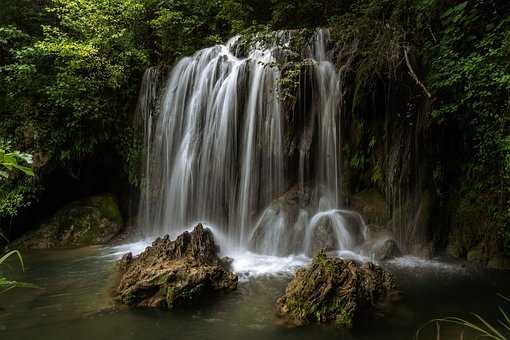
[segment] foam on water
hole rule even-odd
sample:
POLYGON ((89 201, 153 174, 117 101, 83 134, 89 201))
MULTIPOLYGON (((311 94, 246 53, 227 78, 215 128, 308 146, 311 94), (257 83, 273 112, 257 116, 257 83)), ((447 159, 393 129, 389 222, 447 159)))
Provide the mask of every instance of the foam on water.
POLYGON ((425 259, 413 256, 403 256, 394 259, 388 262, 390 264, 399 267, 408 269, 412 269, 425 270, 429 269, 437 271, 460 272, 465 270, 461 265, 456 264, 444 262, 437 259, 425 259))
POLYGON ((346 250, 340 250, 342 251, 338 251, 328 252, 328 255, 334 256, 343 259, 349 260, 353 260, 359 262, 368 262, 372 260, 368 257, 361 255, 358 253, 352 251, 346 250))
POLYGON ((296 255, 283 257, 267 255, 261 255, 247 251, 241 253, 231 254, 233 261, 232 268, 235 273, 238 274, 241 281, 246 281, 252 278, 255 278, 263 276, 291 276, 295 271, 311 262, 311 259, 303 255, 296 255))
POLYGON ((128 243, 108 248, 104 248, 106 249, 101 257, 110 258, 113 262, 119 259, 125 254, 131 252, 135 256, 136 256, 143 252, 147 247, 151 245, 152 241, 153 240, 146 239, 135 242, 128 243))
MULTIPOLYGON (((289 277, 293 275, 296 270, 311 263, 311 258, 303 254, 298 255, 280 256, 268 255, 255 253, 248 250, 231 247, 228 239, 221 230, 213 225, 207 224, 202 224, 207 228, 211 230, 214 236, 216 242, 220 248, 220 257, 226 256, 232 259, 232 270, 239 275, 240 281, 244 282, 254 278, 267 276, 276 277, 289 277)), ((388 265, 410 270, 428 271, 461 272, 465 269, 457 264, 447 263, 437 259, 428 260, 412 256, 403 256, 387 262, 388 265)), ((146 247, 151 245, 154 239, 144 239, 138 241, 108 248, 105 248, 105 252, 101 256, 115 261, 121 258, 125 254, 130 252, 135 256, 144 251, 146 247)), ((328 255, 360 262, 375 262, 372 258, 363 256, 356 252, 347 250, 328 252, 328 255)), ((192 231, 193 227, 191 226, 181 231, 192 231)), ((171 235, 174 240, 176 236, 171 235)))

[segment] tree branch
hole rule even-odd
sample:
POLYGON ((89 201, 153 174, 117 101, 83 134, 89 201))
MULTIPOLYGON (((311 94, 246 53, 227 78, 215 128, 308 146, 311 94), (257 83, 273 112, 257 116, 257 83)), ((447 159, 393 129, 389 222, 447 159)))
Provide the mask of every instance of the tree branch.
POLYGON ((433 97, 432 96, 425 86, 418 78, 416 74, 412 68, 408 55, 408 51, 409 47, 404 47, 404 55, 407 67, 408 67, 409 71, 409 73, 411 76, 415 81, 417 85, 421 87, 429 99, 433 97))

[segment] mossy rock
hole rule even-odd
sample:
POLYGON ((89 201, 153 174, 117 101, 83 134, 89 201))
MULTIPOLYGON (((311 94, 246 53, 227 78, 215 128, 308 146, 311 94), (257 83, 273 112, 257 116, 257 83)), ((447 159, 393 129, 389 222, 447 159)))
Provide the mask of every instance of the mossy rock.
POLYGON ((395 240, 391 239, 386 239, 386 240, 376 243, 374 251, 373 251, 375 259, 378 261, 386 261, 391 260, 397 257, 402 256, 402 254, 395 240))
POLYGON ((500 239, 500 233, 497 224, 491 222, 490 216, 479 201, 483 198, 471 193, 460 199, 453 208, 453 216, 452 227, 449 236, 447 250, 450 255, 459 258, 466 258, 471 262, 481 262, 486 261, 502 253, 502 243, 500 239))
POLYGON ((447 251, 449 255, 455 258, 462 258, 466 257, 467 252, 462 243, 452 237, 449 241, 447 248, 447 251))
POLYGON ((102 194, 71 203, 60 209, 49 219, 14 243, 11 247, 30 249, 69 248, 101 244, 106 243, 119 234, 123 226, 123 220, 116 200, 114 196, 110 194, 102 194))
POLYGON ((510 270, 510 256, 499 255, 490 259, 488 263, 488 268, 499 270, 510 270))
POLYGON ((349 328, 353 327, 357 319, 365 312, 373 309, 396 294, 396 285, 392 275, 372 263, 361 264, 351 260, 345 260, 329 257, 322 251, 314 259, 311 267, 300 269, 287 287, 284 295, 276 301, 276 310, 278 315, 286 319, 289 324, 299 326, 315 322, 320 323, 333 322, 335 326, 349 328))
POLYGON ((366 191, 359 192, 353 195, 351 199, 351 207, 362 215, 367 223, 371 224, 375 224, 384 225, 388 222, 388 217, 386 213, 386 203, 383 195, 376 190, 364 190, 366 191))
POLYGON ((474 248, 470 250, 467 254, 467 259, 469 262, 478 263, 482 263, 486 261, 487 259, 486 253, 483 248, 483 244, 479 244, 474 248))
POLYGON ((124 304, 135 307, 167 309, 173 309, 183 305, 193 304, 213 294, 232 291, 237 287, 238 277, 230 270, 228 261, 218 257, 219 247, 215 244, 212 232, 199 224, 191 232, 185 232, 172 241, 168 235, 162 238, 158 238, 137 257, 133 257, 131 253, 125 254, 119 263, 120 281, 114 289, 114 299, 124 304))

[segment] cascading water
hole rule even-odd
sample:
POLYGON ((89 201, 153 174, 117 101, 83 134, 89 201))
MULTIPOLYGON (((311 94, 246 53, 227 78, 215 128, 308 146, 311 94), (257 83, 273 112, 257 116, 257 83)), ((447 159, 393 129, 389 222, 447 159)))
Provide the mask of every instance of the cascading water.
POLYGON ((204 49, 179 61, 170 73, 156 105, 152 104, 158 77, 153 69, 147 70, 139 101, 139 110, 145 122, 145 184, 140 205, 139 221, 147 235, 178 234, 195 222, 206 222, 223 235, 222 246, 234 250, 249 249, 261 254, 278 255, 310 253, 314 243, 334 241, 330 248, 338 250, 354 250, 363 239, 365 225, 361 218, 352 218, 353 213, 339 208, 341 200, 341 182, 340 163, 341 147, 339 102, 341 97, 340 78, 328 52, 329 34, 327 30, 318 30, 302 56, 310 61, 307 96, 312 104, 302 110, 306 122, 300 131, 292 131, 300 140, 296 142, 299 156, 294 160, 287 147, 289 130, 300 128, 287 124, 289 112, 285 112, 279 94, 282 72, 278 64, 290 42, 292 34, 288 32, 274 33, 278 42, 270 46, 260 42, 252 44, 245 58, 238 55, 239 38, 233 38, 226 44, 204 49), (297 179, 288 174, 298 172, 297 179))

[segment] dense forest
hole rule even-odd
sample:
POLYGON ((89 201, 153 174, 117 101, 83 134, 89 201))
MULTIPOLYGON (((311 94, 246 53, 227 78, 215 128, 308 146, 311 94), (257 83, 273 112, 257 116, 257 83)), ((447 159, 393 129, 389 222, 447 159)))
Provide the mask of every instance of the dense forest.
MULTIPOLYGON (((90 205, 107 211, 112 199, 119 204, 119 212, 108 210, 120 230, 136 229, 145 179, 143 168, 146 147, 139 99, 148 70, 157 70, 156 77, 164 78, 181 59, 237 36, 239 55, 245 57, 252 46, 279 44, 276 32, 289 32, 292 37, 284 47, 286 56, 272 65, 279 73, 277 94, 282 103, 286 132, 282 138, 286 157, 285 174, 287 181, 280 193, 289 193, 303 175, 297 169, 299 150, 298 131, 306 131, 305 113, 313 110, 313 61, 302 54, 320 27, 330 34, 327 48, 340 81, 339 107, 341 143, 340 169, 341 206, 358 211, 369 225, 384 225, 392 234, 401 252, 427 259, 439 255, 495 269, 510 269, 510 1, 504 0, 96 0, 0 0, 0 236, 5 249, 25 248, 22 241, 9 247, 9 243, 30 234, 51 217, 64 218, 58 209, 75 202, 108 192, 106 198, 88 200, 90 205)), ((332 265, 322 252, 312 265, 332 265)))
MULTIPOLYGON (((38 220, 68 201, 101 191, 130 192, 139 182, 140 142, 133 127, 136 99, 143 71, 149 66, 169 67, 179 58, 238 34, 248 37, 254 33, 285 29, 302 30, 305 39, 308 30, 318 27, 330 27, 338 51, 356 44, 351 53, 346 76, 353 84, 349 101, 349 129, 354 145, 347 153, 346 167, 357 175, 348 183, 354 192, 373 187, 384 194, 389 180, 379 147, 388 136, 383 121, 405 125, 420 124, 423 158, 430 175, 426 182, 446 223, 437 223, 433 236, 443 248, 449 237, 457 239, 459 256, 481 241, 484 253, 503 248, 510 253, 509 199, 510 181, 509 93, 510 21, 507 1, 362 0, 358 1, 165 1, 139 0, 99 1, 59 0, 53 1, 3 0, 1 15, 0 80, 1 148, 7 152, 18 150, 33 155, 34 177, 11 176, 1 183, 0 217, 4 234, 10 238, 19 236, 38 220)), ((288 72, 284 83, 292 93, 295 73, 288 72)), ((345 54, 338 53, 337 67, 346 66, 345 54)), ((124 200, 124 212, 128 215, 130 203, 124 200)))

